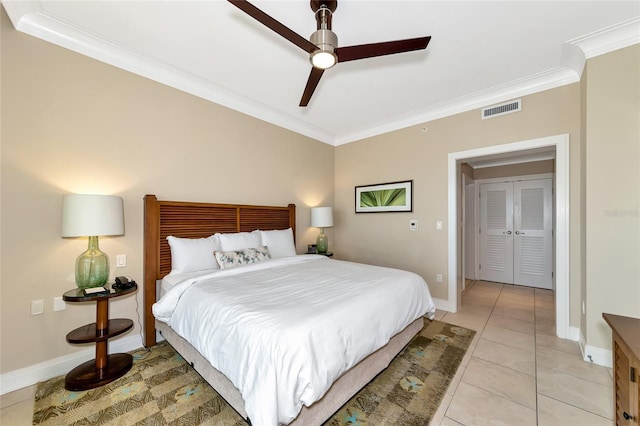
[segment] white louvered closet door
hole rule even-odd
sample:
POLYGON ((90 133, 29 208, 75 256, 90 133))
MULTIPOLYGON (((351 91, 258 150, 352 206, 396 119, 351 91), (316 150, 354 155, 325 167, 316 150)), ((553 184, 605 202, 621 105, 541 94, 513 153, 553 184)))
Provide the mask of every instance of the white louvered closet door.
POLYGON ((552 179, 539 179, 524 181, 480 184, 480 279, 483 280, 551 289, 552 285, 552 179))
POLYGON ((513 283, 514 266, 513 235, 513 182, 480 184, 481 225, 480 234, 480 279, 482 280, 506 283, 513 283))
POLYGON ((550 289, 552 288, 552 184, 551 179, 534 180, 514 182, 514 284, 550 289))

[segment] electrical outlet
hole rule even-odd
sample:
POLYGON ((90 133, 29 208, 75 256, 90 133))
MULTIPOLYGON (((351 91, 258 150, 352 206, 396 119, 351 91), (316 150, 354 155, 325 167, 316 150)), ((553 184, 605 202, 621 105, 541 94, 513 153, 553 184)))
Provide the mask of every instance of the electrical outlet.
POLYGON ((53 298, 53 310, 54 312, 59 311, 61 311, 66 309, 66 304, 62 298, 61 296, 58 296, 53 298))
POLYGON ((438 283, 442 283, 443 281, 443 275, 441 274, 437 274, 436 277, 436 282, 438 283))
POLYGON ((31 303, 31 316, 43 314, 44 312, 44 299, 40 299, 38 300, 32 300, 31 303))

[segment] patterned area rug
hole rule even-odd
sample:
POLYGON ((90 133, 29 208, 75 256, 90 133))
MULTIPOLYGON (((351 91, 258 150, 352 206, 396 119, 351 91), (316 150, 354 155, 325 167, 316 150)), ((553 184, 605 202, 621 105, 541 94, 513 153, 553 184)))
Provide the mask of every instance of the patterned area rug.
MULTIPOLYGON (((33 424, 44 425, 213 425, 227 426, 248 424, 167 344, 162 343, 149 350, 142 349, 133 353, 134 361, 132 369, 123 377, 105 386, 87 391, 73 392, 64 390, 64 376, 39 383, 36 391, 33 424)), ((340 409, 325 425, 428 425, 474 336, 474 331, 437 321, 425 320, 425 326, 392 362, 387 368, 340 409)))

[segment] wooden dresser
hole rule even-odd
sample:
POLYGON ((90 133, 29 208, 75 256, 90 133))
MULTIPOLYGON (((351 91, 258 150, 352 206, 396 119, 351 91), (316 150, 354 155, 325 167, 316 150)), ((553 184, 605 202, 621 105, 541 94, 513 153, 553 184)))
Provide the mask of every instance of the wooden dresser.
POLYGON ((604 313, 603 317, 612 330, 613 373, 614 381, 615 424, 619 426, 628 425, 638 426, 640 422, 640 319, 604 313))

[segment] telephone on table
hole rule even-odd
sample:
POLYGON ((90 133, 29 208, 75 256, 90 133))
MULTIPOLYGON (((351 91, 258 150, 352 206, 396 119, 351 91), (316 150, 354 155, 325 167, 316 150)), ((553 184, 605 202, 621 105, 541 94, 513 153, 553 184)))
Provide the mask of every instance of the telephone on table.
POLYGON ((124 276, 119 276, 115 278, 115 282, 112 286, 113 289, 118 289, 123 290, 132 288, 136 286, 136 282, 131 279, 130 277, 124 276))

